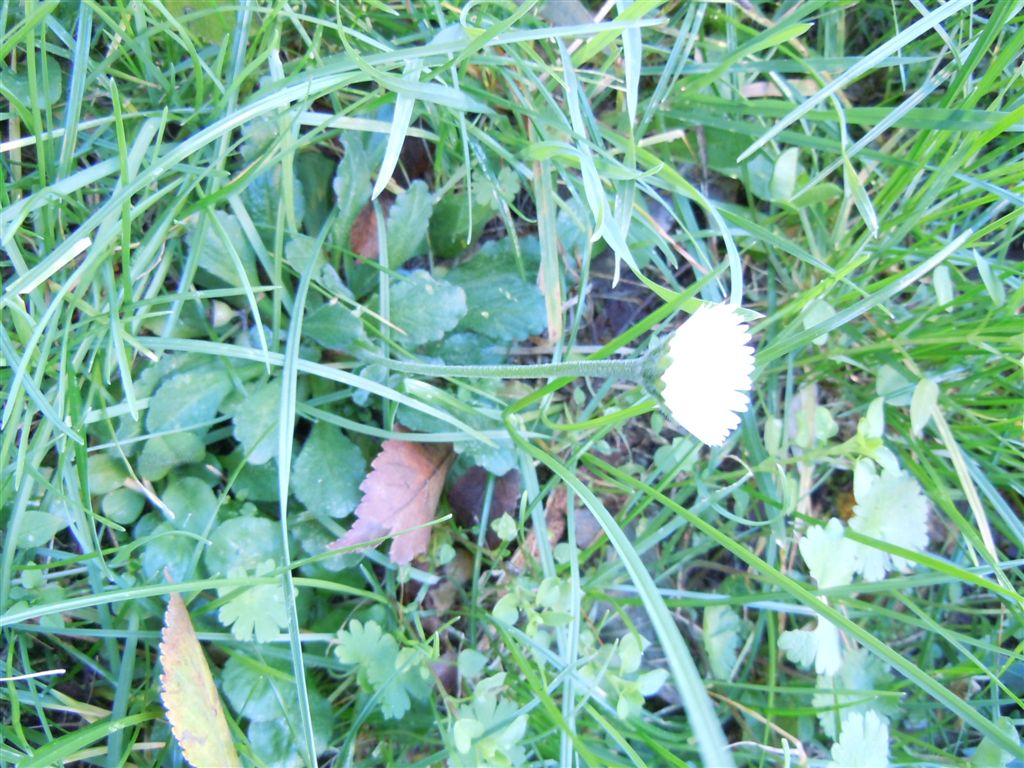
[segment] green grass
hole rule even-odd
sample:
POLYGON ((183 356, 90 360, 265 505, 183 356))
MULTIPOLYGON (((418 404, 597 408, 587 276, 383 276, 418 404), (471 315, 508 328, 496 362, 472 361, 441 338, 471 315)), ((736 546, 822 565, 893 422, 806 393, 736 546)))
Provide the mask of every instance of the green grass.
POLYGON ((0 445, 0 702, 3 764, 183 765, 160 699, 158 648, 168 593, 183 592, 244 762, 255 765, 827 765, 847 715, 858 707, 887 716, 891 763, 987 766, 1024 757, 1017 734, 1024 725, 1024 423, 1024 152, 1024 17, 1017 2, 724 4, 678 2, 583 2, 406 3, 393 0, 228 5, 154 0, 150 3, 30 2, 0 6, 0 311, 0 383, 4 396, 0 445), (749 311, 758 354, 751 409, 724 449, 708 449, 675 425, 644 386, 600 374, 642 355, 702 302, 732 301, 749 311), (360 485, 385 439, 452 444, 456 453, 424 557, 398 567, 379 551, 338 554, 326 547, 350 528, 360 485), (849 527, 855 475, 870 465, 899 465, 928 501, 928 546, 912 547, 849 527), (818 586, 799 547, 833 517, 844 521, 845 540, 908 561, 882 578, 818 586), (783 652, 794 630, 814 627, 817 616, 839 628, 846 667, 833 681, 783 652), (383 633, 345 664, 334 649, 372 623, 383 633), (246 606, 257 636, 222 622, 222 607, 246 606), (468 520, 455 487, 482 466, 468 520), (494 375, 466 376, 464 364, 488 366, 494 375), (511 495, 496 479, 516 468, 511 495))

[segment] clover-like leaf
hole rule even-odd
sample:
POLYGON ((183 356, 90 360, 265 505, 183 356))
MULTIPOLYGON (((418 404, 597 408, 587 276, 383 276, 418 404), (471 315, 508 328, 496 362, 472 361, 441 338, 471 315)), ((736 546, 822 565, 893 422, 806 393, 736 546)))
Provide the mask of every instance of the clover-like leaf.
MULTIPOLYGON (((231 596, 218 612, 218 620, 225 626, 230 628, 233 636, 239 641, 248 642, 255 636, 256 641, 261 643, 268 642, 276 638, 282 628, 286 627, 288 622, 288 614, 285 594, 281 584, 260 584, 238 590, 232 587, 218 588, 218 597, 231 596)), ((274 562, 269 560, 256 567, 255 576, 267 575, 274 567, 274 562)), ((228 573, 231 578, 245 577, 245 570, 236 569, 228 573)))
POLYGON ((831 753, 832 759, 827 768, 886 768, 889 764, 889 734, 888 723, 874 711, 863 713, 853 713, 844 718, 838 741, 832 746, 831 753))
MULTIPOLYGON (((880 477, 874 477, 873 471, 862 469, 862 464, 857 468, 864 472, 856 490, 856 503, 850 527, 862 534, 914 551, 924 551, 928 542, 928 503, 916 479, 903 472, 883 471, 880 477)), ((867 581, 881 580, 892 568, 902 571, 910 570, 912 564, 907 560, 867 545, 858 545, 858 569, 867 581)))

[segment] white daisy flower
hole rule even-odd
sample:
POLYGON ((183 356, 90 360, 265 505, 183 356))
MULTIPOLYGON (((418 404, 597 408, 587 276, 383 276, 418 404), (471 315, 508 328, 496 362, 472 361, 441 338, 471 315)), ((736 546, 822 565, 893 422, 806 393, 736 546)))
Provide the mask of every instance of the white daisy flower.
POLYGON ((675 421, 707 445, 721 446, 740 421, 739 415, 746 411, 750 403, 749 393, 754 365, 754 350, 749 344, 751 338, 748 328, 732 305, 704 305, 676 330, 668 342, 668 365, 661 376, 661 396, 675 421))

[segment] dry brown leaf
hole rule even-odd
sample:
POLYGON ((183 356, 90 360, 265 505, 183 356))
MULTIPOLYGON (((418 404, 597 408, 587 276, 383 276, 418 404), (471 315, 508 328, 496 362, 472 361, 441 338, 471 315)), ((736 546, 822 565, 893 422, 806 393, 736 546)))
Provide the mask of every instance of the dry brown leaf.
POLYGON ((162 701, 175 738, 186 760, 196 768, 241 766, 240 761, 234 747, 221 702, 206 660, 182 598, 176 592, 171 594, 162 631, 160 649, 162 701))
POLYGON ((368 261, 376 261, 379 256, 379 242, 377 228, 377 219, 374 208, 370 203, 363 207, 352 226, 349 237, 351 250, 368 261))
POLYGON ((365 495, 355 511, 357 519, 350 531, 329 546, 336 548, 353 546, 389 535, 394 536, 389 554, 391 561, 397 564, 406 564, 429 549, 430 527, 408 530, 425 525, 434 519, 440 495, 453 456, 448 444, 424 444, 388 439, 372 463, 372 468, 360 487, 365 495))

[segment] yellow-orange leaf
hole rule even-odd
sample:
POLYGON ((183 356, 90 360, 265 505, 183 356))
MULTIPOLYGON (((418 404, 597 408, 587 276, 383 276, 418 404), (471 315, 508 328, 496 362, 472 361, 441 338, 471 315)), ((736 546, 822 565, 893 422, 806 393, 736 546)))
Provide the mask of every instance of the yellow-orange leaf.
POLYGON ((233 768, 241 765, 233 744, 220 699, 204 655, 183 601, 178 593, 172 593, 165 617, 160 648, 162 700, 175 738, 186 760, 196 768, 233 768))
POLYGON ((390 535, 394 536, 389 555, 395 564, 406 564, 429 549, 430 527, 408 530, 429 523, 434 517, 447 472, 453 457, 448 445, 414 443, 400 440, 386 440, 373 462, 371 471, 360 486, 365 495, 355 511, 357 521, 346 534, 332 544, 332 548, 348 547, 390 535))

